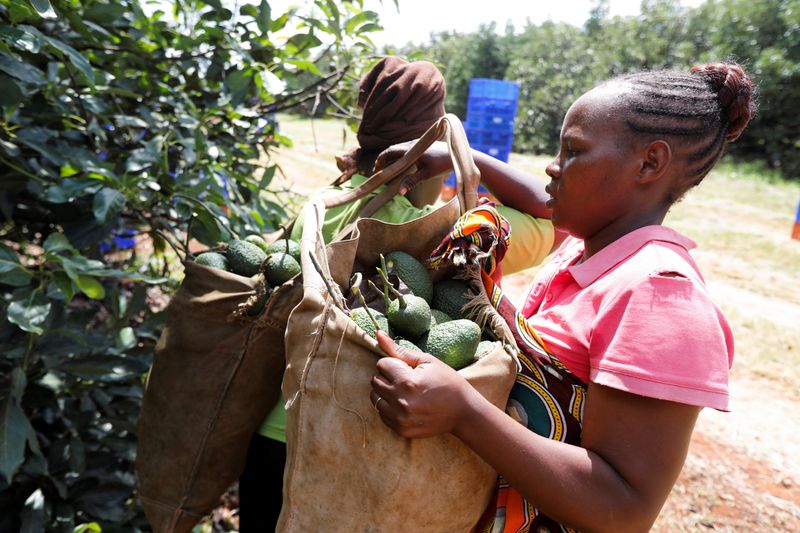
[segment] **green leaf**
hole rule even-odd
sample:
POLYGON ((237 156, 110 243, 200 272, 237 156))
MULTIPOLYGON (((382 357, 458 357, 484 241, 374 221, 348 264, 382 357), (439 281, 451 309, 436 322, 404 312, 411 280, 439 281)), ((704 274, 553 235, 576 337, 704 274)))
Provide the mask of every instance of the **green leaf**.
POLYGON ((12 24, 22 21, 34 19, 38 19, 38 16, 28 3, 21 0, 13 0, 8 4, 8 9, 12 24))
POLYGON ((126 200, 124 194, 115 189, 107 188, 103 188, 95 194, 93 201, 93 213, 96 221, 100 224, 104 224, 120 213, 125 205, 126 200))
POLYGON ((71 201, 80 196, 96 193, 102 186, 102 184, 86 179, 79 179, 65 178, 60 181, 58 185, 54 185, 48 188, 45 197, 48 201, 55 203, 63 203, 71 201))
POLYGON ((36 54, 41 48, 42 41, 37 35, 19 28, 5 27, 0 27, 0 40, 8 43, 20 50, 36 54))
POLYGON ((55 285, 64 296, 67 303, 71 301, 75 293, 75 287, 73 282, 67 274, 63 271, 56 271, 53 275, 53 280, 55 285))
POLYGON ((46 521, 45 504, 45 499, 41 489, 37 489, 26 499, 21 516, 21 524, 20 533, 38 533, 45 530, 46 521))
POLYGON ((95 82, 95 77, 90 62, 76 50, 69 45, 60 40, 51 37, 43 36, 46 43, 65 55, 66 55, 72 65, 76 67, 86 78, 89 83, 93 86, 95 82))
POLYGON ((72 360, 55 368, 82 379, 106 382, 125 381, 145 373, 148 369, 148 365, 141 360, 113 355, 92 355, 72 360))
POLYGON ((269 2, 266 0, 261 0, 258 11, 258 15, 256 18, 256 22, 258 27, 262 34, 266 34, 270 32, 271 9, 269 2))
POLYGON ((48 19, 53 19, 57 18, 57 16, 49 1, 50 0, 29 0, 31 5, 36 12, 43 18, 48 19))
POLYGON ((27 128, 20 131, 17 136, 17 141, 37 151, 44 157, 59 167, 63 164, 65 159, 59 151, 59 150, 46 144, 46 139, 42 139, 40 135, 42 129, 31 128, 27 128))
POLYGON ((66 257, 62 257, 61 261, 65 271, 70 278, 75 282, 81 274, 97 275, 96 274, 105 270, 105 265, 102 261, 88 259, 79 255, 78 256, 66 257))
POLYGON ((19 259, 15 251, 8 247, 0 243, 0 284, 3 284, 15 287, 21 287, 26 285, 31 281, 33 274, 19 263, 19 259))
POLYGON ((346 21, 345 26, 345 30, 347 34, 352 34, 354 29, 361 24, 368 22, 374 22, 378 18, 376 13, 372 11, 364 11, 357 14, 346 21))
POLYGON ((60 173, 60 177, 64 178, 73 176, 79 173, 80 169, 75 168, 69 161, 61 166, 60 173))
POLYGON ((75 251, 74 247, 70 243, 66 236, 62 233, 51 233, 45 240, 43 244, 45 251, 50 254, 55 254, 64 251, 75 251))
POLYGON ((321 40, 312 33, 300 33, 294 35, 287 40, 287 44, 288 43, 295 46, 299 49, 308 49, 316 47, 322 44, 321 40))
POLYGON ((13 143, 0 139, 0 148, 7 155, 11 157, 17 157, 20 153, 19 147, 13 143))
POLYGON ((157 157, 152 152, 145 149, 138 149, 131 152, 126 162, 126 170, 130 173, 137 173, 150 167, 158 161, 157 157))
POLYGON ((77 279, 74 280, 76 286, 85 294, 89 297, 96 300, 102 300, 105 296, 105 290, 102 284, 94 277, 87 275, 79 275, 77 279))
MULTIPOLYGON (((363 25, 358 28, 358 33, 362 34, 372 32, 383 31, 384 27, 377 23, 370 22, 363 25)), ((362 38, 366 38, 363 35, 362 38)))
POLYGON ((313 62, 305 60, 286 60, 285 62, 296 66, 302 70, 310 72, 317 75, 322 75, 318 68, 313 62))
POLYGON ((9 484, 20 465, 23 464, 28 421, 23 409, 10 397, 5 397, 0 400, 0 473, 9 484))
POLYGON ((117 338, 117 347, 121 350, 127 350, 137 345, 137 339, 135 333, 132 327, 123 327, 119 332, 117 338))
POLYGON ((18 105, 25 100, 25 96, 22 91, 18 83, 11 77, 4 75, 0 75, 0 106, 7 107, 18 105))
POLYGON ((265 169, 258 186, 260 190, 261 189, 266 189, 274 178, 276 172, 277 166, 274 165, 265 169))
POLYGON ((25 62, 16 60, 11 57, 4 55, 0 55, 0 70, 23 82, 38 85, 43 85, 46 81, 44 73, 32 65, 25 62))
POLYGON ((225 81, 225 85, 231 98, 231 103, 234 105, 238 105, 242 103, 253 80, 254 71, 249 68, 245 68, 247 69, 234 71, 228 75, 225 81))
POLYGON ((90 522, 92 523, 87 523, 79 525, 74 528, 73 533, 88 533, 86 532, 95 533, 102 533, 102 529, 97 522, 90 522))
POLYGON ((125 127, 129 126, 141 128, 146 128, 150 125, 146 121, 136 116, 116 115, 113 117, 117 127, 125 127))
POLYGON ((51 305, 49 299, 39 290, 24 292, 21 296, 13 300, 9 305, 7 309, 7 317, 10 322, 18 326, 25 331, 39 335, 43 333, 41 326, 45 321, 49 313, 51 305))

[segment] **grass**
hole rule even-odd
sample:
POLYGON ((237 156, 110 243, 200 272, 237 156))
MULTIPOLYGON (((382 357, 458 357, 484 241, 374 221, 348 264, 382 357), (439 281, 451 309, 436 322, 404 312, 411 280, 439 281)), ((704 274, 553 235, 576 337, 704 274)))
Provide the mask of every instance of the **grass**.
MULTIPOLYGON (((800 183, 783 180, 779 174, 756 163, 738 163, 726 160, 719 164, 703 182, 672 208, 665 223, 695 240, 699 246, 693 253, 708 282, 709 289, 731 322, 736 339, 737 349, 735 372, 775 380, 785 386, 787 393, 794 390, 790 385, 800 379, 800 241, 791 240, 790 235, 800 195, 800 183)), ((356 134, 342 120, 313 120, 284 115, 279 118, 281 133, 293 139, 294 145, 277 153, 275 157, 287 186, 298 192, 307 194, 333 180, 339 173, 333 158, 356 145, 356 134)), ((547 181, 544 170, 551 157, 512 153, 509 163, 547 181)), ((528 278, 535 273, 535 268, 516 275, 528 278)))

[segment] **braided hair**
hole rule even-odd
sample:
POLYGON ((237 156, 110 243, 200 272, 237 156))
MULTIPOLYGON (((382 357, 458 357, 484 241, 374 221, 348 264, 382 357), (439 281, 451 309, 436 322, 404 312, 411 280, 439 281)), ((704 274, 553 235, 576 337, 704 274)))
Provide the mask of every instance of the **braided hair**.
POLYGON ((667 71, 647 71, 622 76, 618 79, 633 89, 620 94, 619 104, 625 114, 625 122, 632 130, 642 133, 669 137, 673 142, 673 147, 686 158, 688 171, 686 179, 679 182, 671 193, 671 202, 675 202, 689 189, 699 184, 722 156, 725 146, 739 137, 756 112, 755 91, 751 81, 739 65, 732 63, 718 63, 692 67, 691 72, 667 71))

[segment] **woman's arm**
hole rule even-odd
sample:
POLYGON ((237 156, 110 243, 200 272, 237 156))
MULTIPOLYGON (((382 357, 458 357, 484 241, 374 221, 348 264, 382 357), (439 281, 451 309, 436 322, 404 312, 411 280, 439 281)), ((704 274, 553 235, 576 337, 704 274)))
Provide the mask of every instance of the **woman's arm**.
MULTIPOLYGON (((473 159, 481 174, 481 183, 488 188, 500 203, 539 218, 550 218, 551 212, 545 204, 549 196, 544 190, 545 182, 508 164, 472 149, 473 159)), ((417 162, 418 171, 411 176, 413 184, 439 175, 453 168, 446 143, 440 141, 434 143, 417 162)), ((415 140, 390 147, 380 154, 375 163, 375 170, 383 168, 403 155, 414 145, 415 140)))
POLYGON ((581 531, 647 531, 655 520, 683 465, 699 408, 640 396, 593 384, 589 386, 585 408, 581 447, 551 440, 533 433, 487 401, 457 373, 430 355, 400 349, 387 337, 379 335, 379 344, 389 356, 378 362, 379 373, 373 380, 373 401, 381 397, 377 407, 383 420, 403 437, 424 437, 451 431, 505 477, 512 486, 545 514, 581 531))

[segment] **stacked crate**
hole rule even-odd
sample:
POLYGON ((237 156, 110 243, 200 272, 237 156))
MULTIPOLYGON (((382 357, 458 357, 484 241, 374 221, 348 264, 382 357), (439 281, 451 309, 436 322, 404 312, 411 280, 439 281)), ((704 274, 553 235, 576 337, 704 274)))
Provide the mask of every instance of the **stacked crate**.
MULTIPOLYGON (((519 88, 517 83, 501 80, 481 78, 473 78, 470 83, 470 87, 467 105, 467 116, 464 124, 468 140, 472 148, 507 163, 513 142, 514 126, 519 88)), ((451 195, 455 185, 455 177, 452 173, 446 182, 445 195, 451 195)), ((488 191, 482 185, 478 192, 488 196, 488 191)))

